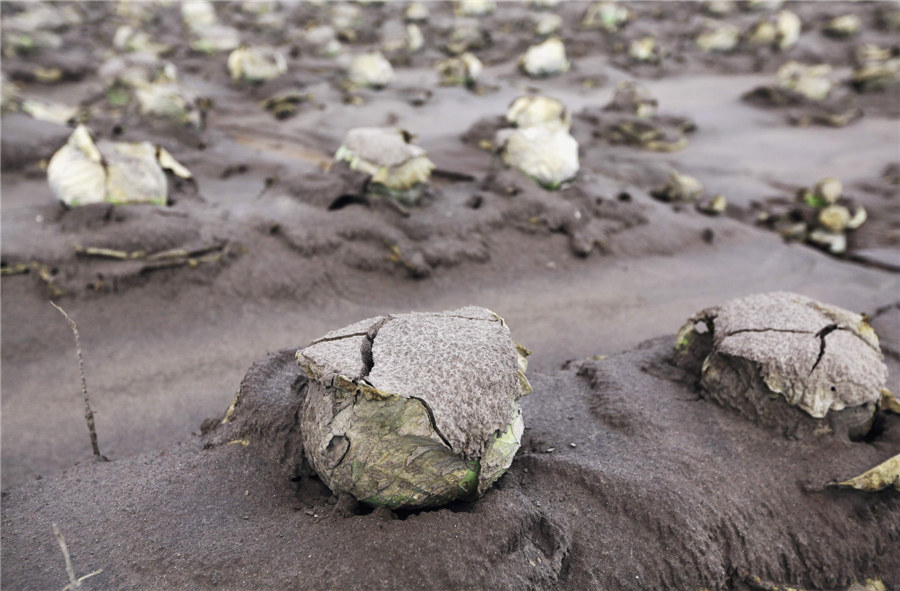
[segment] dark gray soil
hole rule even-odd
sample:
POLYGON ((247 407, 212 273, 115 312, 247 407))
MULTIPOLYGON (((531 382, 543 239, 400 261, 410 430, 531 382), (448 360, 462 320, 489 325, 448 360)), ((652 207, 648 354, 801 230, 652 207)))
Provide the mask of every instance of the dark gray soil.
POLYGON ((805 588, 843 589, 866 578, 881 578, 890 589, 900 584, 896 555, 900 498, 895 490, 868 495, 823 488, 826 482, 847 477, 890 456, 900 443, 900 420, 889 416, 879 437, 856 443, 833 436, 790 441, 698 397, 690 376, 673 367, 672 337, 660 338, 601 361, 573 362, 568 369, 531 375, 535 391, 522 402, 528 426, 520 453, 509 472, 480 500, 437 510, 408 513, 366 509, 336 498, 304 467, 295 425, 306 382, 289 348, 252 366, 241 387, 242 405, 230 426, 215 428, 200 441, 117 462, 84 464, 59 476, 5 491, 3 533, 6 584, 18 589, 48 589, 65 579, 62 561, 47 523, 56 522, 65 533, 78 573, 104 569, 91 582, 93 588, 141 589, 151 580, 170 588, 354 588, 409 589, 456 588, 543 589, 599 588, 690 589, 702 588, 759 589, 756 578, 805 588))

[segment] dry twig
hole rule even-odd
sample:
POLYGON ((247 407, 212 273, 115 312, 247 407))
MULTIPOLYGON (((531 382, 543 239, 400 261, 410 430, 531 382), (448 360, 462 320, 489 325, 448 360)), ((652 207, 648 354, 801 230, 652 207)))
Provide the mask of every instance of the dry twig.
POLYGON ((81 583, 87 579, 103 572, 103 568, 81 577, 76 577, 64 536, 58 528, 56 523, 51 523, 59 545, 64 556, 66 569, 69 578, 69 582, 63 589, 63 591, 77 591, 81 589, 81 583))
POLYGON ((108 461, 107 458, 100 453, 95 426, 94 415, 90 405, 85 376, 82 352, 77 325, 71 317, 59 306, 51 301, 51 305, 61 313, 69 323, 74 335, 77 356, 81 380, 82 392, 85 410, 85 418, 89 431, 93 453, 96 458, 102 461, 108 461))

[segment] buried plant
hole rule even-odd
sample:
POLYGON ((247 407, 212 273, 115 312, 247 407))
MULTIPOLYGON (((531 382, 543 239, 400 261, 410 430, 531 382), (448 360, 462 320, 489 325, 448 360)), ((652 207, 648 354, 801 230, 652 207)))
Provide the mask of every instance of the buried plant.
POLYGON ((868 432, 885 388, 887 373, 877 336, 864 316, 793 293, 775 292, 744 297, 700 312, 689 319, 679 332, 675 349, 679 364, 689 369, 700 369, 700 386, 708 398, 766 426, 778 428, 791 435, 845 431, 852 437, 864 436, 868 432))
POLYGON ((833 78, 831 65, 825 63, 813 64, 805 64, 794 61, 788 61, 777 70, 774 84, 756 87, 743 95, 742 100, 764 108, 788 108, 788 119, 791 124, 803 126, 818 124, 835 127, 843 127, 860 118, 862 114, 853 93, 837 84, 833 78))
MULTIPOLYGON (((859 475, 844 481, 829 482, 828 486, 840 488, 848 488, 866 492, 877 492, 892 487, 900 492, 900 454, 897 454, 874 467, 859 475)), ((886 413, 900 414, 900 404, 890 391, 885 389, 882 393, 880 404, 881 410, 886 413)))
POLYGON ((595 108, 587 108, 579 115, 594 126, 593 137, 602 138, 614 144, 625 144, 651 151, 664 152, 672 152, 680 150, 688 146, 687 134, 696 131, 696 125, 694 121, 686 117, 658 114, 658 101, 643 85, 630 81, 621 81, 616 86, 612 100, 601 109, 595 108))
POLYGON ((493 312, 476 306, 443 313, 415 313, 375 317, 330 333, 297 352, 296 357, 310 381, 299 419, 307 459, 324 482, 337 494, 349 494, 366 504, 394 509, 436 506, 458 499, 471 499, 481 495, 510 465, 521 440, 524 424, 518 400, 532 390, 525 376, 527 351, 513 341, 505 322, 493 312))
POLYGON ((439 62, 436 66, 440 79, 441 86, 460 86, 475 87, 482 72, 483 66, 480 60, 473 54, 468 51, 458 56, 448 58, 439 62))
POLYGON ((372 176, 367 187, 368 193, 387 197, 403 205, 415 205, 426 191, 431 172, 435 168, 423 148, 413 143, 415 136, 404 130, 397 128, 355 128, 350 130, 335 155, 335 162, 346 162, 350 169, 372 176))
POLYGON ((850 488, 866 492, 876 492, 892 487, 900 492, 900 454, 892 457, 878 465, 855 477, 845 481, 829 483, 829 486, 843 488, 850 488))
POLYGON ((758 206, 757 221, 777 231, 787 240, 804 241, 837 256, 846 254, 848 246, 848 235, 862 226, 868 218, 866 210, 858 201, 844 193, 841 181, 832 177, 826 177, 817 182, 813 187, 799 189, 792 203, 784 198, 770 198, 758 206))

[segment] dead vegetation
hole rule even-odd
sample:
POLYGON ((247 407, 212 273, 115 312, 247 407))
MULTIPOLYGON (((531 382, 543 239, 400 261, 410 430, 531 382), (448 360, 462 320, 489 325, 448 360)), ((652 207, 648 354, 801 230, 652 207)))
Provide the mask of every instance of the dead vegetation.
POLYGON ((103 572, 103 569, 99 569, 81 577, 76 577, 75 572, 69 553, 67 544, 63 535, 55 522, 52 526, 57 540, 64 557, 66 570, 70 582, 63 588, 63 591, 76 591, 82 589, 81 583, 87 579, 103 572))
POLYGON ((80 339, 77 325, 71 317, 59 306, 51 301, 51 305, 63 315, 68 322, 73 332, 75 343, 81 381, 81 387, 85 411, 85 418, 89 432, 93 454, 99 461, 108 461, 108 459, 100 453, 95 426, 94 415, 90 403, 86 382, 82 351, 80 344, 80 339))

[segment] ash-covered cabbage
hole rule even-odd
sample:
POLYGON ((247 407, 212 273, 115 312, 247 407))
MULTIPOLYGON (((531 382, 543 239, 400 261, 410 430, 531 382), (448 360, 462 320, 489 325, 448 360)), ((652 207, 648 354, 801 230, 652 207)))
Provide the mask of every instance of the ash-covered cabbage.
POLYGON ((608 111, 626 113, 642 119, 651 118, 657 115, 659 103, 646 87, 633 81, 620 81, 614 90, 613 98, 604 108, 608 111))
POLYGON ((407 5, 404 15, 404 19, 409 22, 424 22, 428 20, 429 16, 429 10, 425 3, 419 2, 412 2, 407 5))
POLYGON ((696 201, 704 193, 704 187, 700 181, 693 177, 671 170, 669 178, 666 184, 657 190, 651 191, 651 195, 658 199, 665 201, 680 202, 696 201))
POLYGON ((401 128, 355 128, 349 131, 335 155, 335 161, 346 161, 350 168, 372 176, 368 189, 377 193, 384 193, 405 203, 415 203, 421 195, 421 190, 427 183, 434 166, 424 149, 413 143, 414 136, 401 128))
POLYGON ((213 53, 223 51, 230 51, 240 46, 240 32, 233 27, 220 24, 214 4, 208 0, 188 0, 181 4, 182 19, 191 33, 191 39, 190 46, 193 50, 205 53, 213 53))
POLYGON ((881 47, 873 44, 865 44, 857 47, 854 57, 856 64, 852 79, 852 85, 858 92, 884 91, 900 84, 900 55, 896 48, 881 47))
POLYGON ((23 111, 35 119, 55 123, 59 125, 66 125, 72 121, 77 121, 82 112, 81 108, 37 99, 28 99, 21 101, 19 108, 23 111))
POLYGON ((774 49, 785 50, 795 45, 799 39, 802 27, 802 22, 796 14, 787 10, 783 10, 775 14, 764 16, 748 29, 744 37, 747 43, 752 46, 770 46, 774 49))
POLYGON ((667 152, 675 151, 685 148, 689 143, 686 134, 696 131, 696 123, 689 118, 678 116, 658 114, 658 101, 645 86, 631 81, 620 81, 616 86, 613 97, 607 105, 600 109, 590 107, 582 111, 582 117, 596 126, 593 135, 616 144, 624 143, 647 150, 667 152))
POLYGON ((564 104, 557 99, 539 95, 525 95, 517 98, 512 102, 505 115, 506 121, 518 128, 543 127, 552 130, 560 129, 568 132, 571 127, 571 114, 564 104))
POLYGON ((793 91, 810 100, 824 100, 831 92, 834 84, 830 78, 831 72, 831 66, 827 64, 808 65, 793 61, 789 61, 777 70, 778 86, 783 89, 793 91))
POLYGON ((383 25, 381 33, 382 42, 381 49, 385 54, 406 60, 411 55, 416 53, 424 47, 425 39, 420 28, 414 23, 406 23, 396 20, 390 20, 383 25))
POLYGON ((485 16, 497 11, 497 3, 491 0, 459 0, 454 3, 454 12, 459 16, 485 16))
POLYGON ((697 37, 695 41, 698 47, 707 52, 729 52, 736 48, 740 40, 740 29, 735 25, 728 23, 721 23, 713 21, 709 21, 704 24, 704 28, 697 37))
POLYGON ((306 30, 303 35, 304 42, 312 48, 312 53, 323 56, 332 57, 338 55, 344 49, 338 38, 338 34, 332 27, 321 25, 306 30))
POLYGON ((663 59, 664 50, 653 36, 649 35, 645 35, 634 40, 629 44, 627 53, 630 60, 640 63, 650 63, 657 64, 663 59))
POLYGON ((545 188, 553 190, 558 188, 564 183, 573 179, 577 174, 580 167, 577 141, 564 129, 550 129, 540 126, 521 129, 505 129, 498 131, 495 143, 501 147, 501 156, 504 163, 520 170, 545 188))
POLYGON ((351 82, 358 86, 378 89, 382 88, 394 80, 394 71, 389 61, 379 51, 375 51, 359 55, 355 57, 349 69, 348 76, 351 82))
POLYGON ((122 25, 116 31, 113 40, 113 45, 116 49, 123 50, 127 52, 145 52, 158 56, 169 52, 173 49, 170 45, 154 41, 150 34, 135 28, 129 25, 122 25))
POLYGON ((204 125, 206 112, 212 103, 209 99, 201 96, 179 82, 178 71, 175 65, 170 62, 158 60, 153 54, 136 53, 126 56, 116 56, 106 61, 99 70, 100 77, 106 85, 106 100, 112 108, 122 108, 134 103, 140 115, 146 117, 199 129, 204 125))
POLYGON ((857 35, 862 27, 862 21, 859 16, 852 14, 846 14, 834 18, 825 23, 823 27, 823 33, 829 36, 837 38, 845 38, 857 35))
POLYGON ((540 37, 547 37, 551 35, 559 33, 563 27, 563 18, 557 14, 543 14, 536 19, 535 26, 535 34, 540 37))
POLYGON ((848 244, 848 234, 853 232, 865 223, 868 217, 867 211, 859 201, 843 193, 843 185, 839 179, 832 177, 826 177, 817 182, 813 187, 799 189, 793 202, 775 198, 768 200, 763 206, 757 217, 758 221, 779 232, 786 240, 803 240, 834 255, 840 256, 846 253, 848 244))
POLYGON ((246 45, 236 49, 229 54, 227 65, 232 80, 243 80, 250 83, 259 83, 274 79, 283 74, 287 71, 287 64, 283 55, 273 48, 264 46, 252 46, 246 45))
POLYGON ((414 313, 375 317, 329 333, 295 354, 310 381, 300 420, 306 457, 324 482, 336 493, 347 493, 366 504, 396 508, 426 507, 479 496, 509 467, 521 441, 524 424, 518 400, 532 390, 525 376, 527 351, 513 341, 504 320, 492 312, 478 306, 441 313, 414 313))
POLYGON ((70 207, 105 202, 116 204, 131 203, 146 203, 166 205, 168 194, 167 170, 182 178, 192 178, 190 172, 173 158, 165 149, 147 142, 116 142, 104 141, 96 142, 86 126, 80 124, 71 135, 66 144, 53 155, 47 168, 48 182, 55 197, 70 207))
POLYGON ((616 32, 627 23, 631 18, 631 14, 628 8, 617 2, 605 1, 592 3, 585 11, 580 22, 582 28, 589 29, 594 29, 601 28, 611 32, 616 32))
POLYGON ((477 82, 483 70, 483 66, 480 60, 472 53, 466 52, 458 56, 448 58, 438 63, 436 67, 440 78, 441 85, 448 86, 460 85, 469 86, 474 86, 477 82))
POLYGON ((541 43, 529 47, 519 61, 519 66, 526 75, 533 77, 546 77, 558 75, 568 71, 570 64, 566 56, 564 43, 558 38, 552 37, 541 43))
POLYGON ((199 97, 175 84, 167 83, 154 83, 136 86, 134 91, 141 115, 155 117, 183 124, 193 128, 202 128, 204 120, 205 107, 209 102, 199 97))
MULTIPOLYGON (((141 116, 148 116, 183 124, 196 129, 202 128, 204 124, 206 111, 212 101, 200 96, 179 84, 176 70, 174 64, 168 63, 163 66, 154 82, 144 82, 136 75, 131 83, 141 116)), ((117 88, 113 85, 107 95, 114 97, 111 93, 117 88)))
MULTIPOLYGON (((859 434, 866 431, 885 388, 887 370, 876 334, 864 316, 793 293, 776 292, 749 296, 701 311, 690 319, 680 330, 676 345, 676 353, 685 366, 702 361, 700 385, 709 398, 750 418, 778 427, 788 415, 796 422, 797 416, 784 407, 784 402, 817 420, 838 412, 850 418, 849 432, 859 434)), ((812 426, 818 432, 831 430, 825 422, 819 421, 812 426)))

